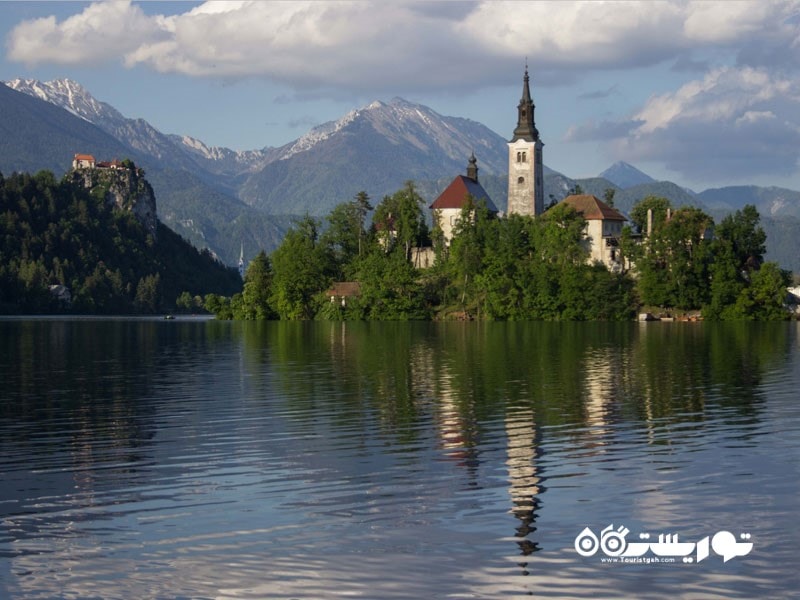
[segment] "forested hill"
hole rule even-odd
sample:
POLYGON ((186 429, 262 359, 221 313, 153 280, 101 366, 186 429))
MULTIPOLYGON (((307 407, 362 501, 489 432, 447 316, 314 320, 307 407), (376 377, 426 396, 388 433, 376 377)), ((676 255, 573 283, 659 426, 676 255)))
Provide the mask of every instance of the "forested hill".
POLYGON ((41 171, 35 175, 25 174, 0 175, 0 313, 39 313, 60 312, 117 314, 134 313, 154 313, 174 308, 179 295, 197 296, 209 293, 230 294, 242 287, 237 271, 224 266, 207 251, 199 251, 160 222, 153 236, 133 212, 118 209, 103 196, 92 192, 68 176, 58 181, 50 171, 41 171))

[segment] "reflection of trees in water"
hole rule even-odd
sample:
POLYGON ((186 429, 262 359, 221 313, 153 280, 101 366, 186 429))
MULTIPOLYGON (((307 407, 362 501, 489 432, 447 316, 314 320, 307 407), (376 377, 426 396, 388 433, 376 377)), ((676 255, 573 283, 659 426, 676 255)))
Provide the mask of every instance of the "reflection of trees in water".
POLYGON ((338 410, 348 421, 366 406, 376 410, 387 430, 414 436, 411 425, 427 415, 431 398, 436 402, 443 400, 464 417, 461 432, 451 431, 449 435, 474 436, 482 423, 503 412, 503 406, 520 400, 535 406, 542 425, 586 424, 597 434, 608 423, 622 419, 648 423, 660 419, 700 420, 709 399, 752 415, 760 402, 759 386, 765 369, 788 354, 790 324, 726 323, 469 323, 273 323, 254 336, 245 329, 246 351, 257 358, 253 374, 265 372, 259 365, 269 364, 289 402, 313 406, 335 399, 338 410))
POLYGON ((72 320, 50 320, 0 321, 0 378, 3 382, 4 400, 0 405, 0 453, 10 465, 43 464, 50 468, 30 470, 18 467, 6 475, 6 498, 16 497, 16 502, 5 506, 15 514, 36 515, 22 521, 14 535, 18 538, 37 534, 38 523, 56 524, 103 517, 101 512, 90 515, 80 509, 103 504, 106 491, 137 477, 141 465, 150 462, 149 445, 155 433, 158 407, 153 404, 154 386, 169 385, 169 373, 158 374, 165 361, 175 361, 175 347, 192 339, 201 328, 181 328, 170 322, 76 319, 72 320), (39 496, 55 499, 40 505, 39 496))
POLYGON ((624 397, 628 398, 626 419, 633 416, 648 423, 657 420, 688 422, 703 421, 712 402, 713 408, 731 409, 741 416, 756 417, 764 398, 760 387, 765 371, 788 357, 790 348, 790 325, 785 323, 641 323, 631 357, 632 363, 621 383, 624 397))
POLYGON ((489 448, 483 438, 502 422, 507 442, 510 506, 518 522, 515 533, 523 556, 538 549, 533 535, 538 503, 544 479, 540 458, 548 441, 540 432, 546 427, 549 438, 565 436, 585 452, 606 452, 615 442, 618 423, 645 425, 652 443, 673 443, 669 423, 702 423, 710 401, 756 416, 761 398, 759 386, 766 368, 788 355, 788 324, 630 323, 334 323, 290 324, 270 324, 264 339, 251 346, 262 357, 267 357, 287 403, 305 408, 295 417, 310 420, 325 406, 332 424, 352 431, 360 429, 366 437, 377 420, 384 434, 409 447, 422 438, 464 469, 466 488, 481 485, 481 454, 489 448))
POLYGON ((122 446, 140 435, 141 415, 149 409, 144 402, 130 402, 131 398, 145 395, 150 385, 152 368, 158 362, 157 349, 163 340, 153 322, 97 321, 43 321, 2 322, 3 358, 0 362, 0 378, 6 382, 9 396, 0 408, 6 417, 12 417, 40 431, 49 429, 66 430, 76 437, 77 446, 83 445, 81 438, 86 431, 97 430, 105 432, 110 440, 119 439, 122 446))

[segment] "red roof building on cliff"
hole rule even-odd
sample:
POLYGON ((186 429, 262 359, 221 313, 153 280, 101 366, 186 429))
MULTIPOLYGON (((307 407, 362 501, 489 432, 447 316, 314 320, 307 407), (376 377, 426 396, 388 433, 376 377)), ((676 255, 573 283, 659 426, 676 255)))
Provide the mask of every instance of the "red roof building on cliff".
POLYGON ((96 166, 96 162, 94 156, 89 154, 80 154, 76 153, 74 156, 72 166, 73 164, 73 169, 86 168, 93 168, 96 166))

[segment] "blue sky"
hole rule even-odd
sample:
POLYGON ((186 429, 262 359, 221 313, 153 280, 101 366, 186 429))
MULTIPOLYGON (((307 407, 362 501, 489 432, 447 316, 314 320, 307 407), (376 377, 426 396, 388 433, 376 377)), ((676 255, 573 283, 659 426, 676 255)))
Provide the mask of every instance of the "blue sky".
POLYGON ((594 176, 617 160, 628 161, 658 179, 668 179, 697 190, 740 184, 777 185, 800 190, 800 1, 766 2, 711 1, 585 2, 433 2, 425 0, 384 2, 0 2, 0 33, 3 38, 0 80, 72 78, 128 117, 145 119, 164 132, 191 135, 208 144, 242 150, 282 145, 304 134, 311 126, 338 118, 350 110, 397 96, 429 106, 441 114, 474 119, 508 139, 514 127, 525 61, 529 64, 538 127, 545 143, 545 164, 571 177, 594 176))

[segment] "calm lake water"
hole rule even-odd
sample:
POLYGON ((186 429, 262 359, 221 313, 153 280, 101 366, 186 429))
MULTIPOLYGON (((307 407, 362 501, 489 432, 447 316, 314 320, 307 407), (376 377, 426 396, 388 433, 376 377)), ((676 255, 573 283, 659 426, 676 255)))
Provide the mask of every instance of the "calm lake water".
POLYGON ((470 323, 235 323, 198 320, 0 320, 0 598, 351 598, 390 599, 565 597, 785 598, 800 590, 800 525, 800 340, 798 324, 627 323, 623 324, 470 323))

